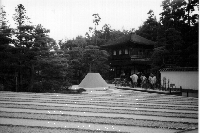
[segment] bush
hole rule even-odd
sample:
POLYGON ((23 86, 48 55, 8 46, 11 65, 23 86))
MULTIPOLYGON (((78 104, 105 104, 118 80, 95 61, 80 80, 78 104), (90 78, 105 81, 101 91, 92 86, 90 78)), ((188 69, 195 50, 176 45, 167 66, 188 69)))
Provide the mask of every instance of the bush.
POLYGON ((60 82, 57 80, 46 80, 42 81, 38 81, 34 83, 32 90, 29 91, 34 92, 52 92, 57 93, 55 92, 60 92, 68 90, 68 88, 71 84, 68 82, 60 82))
POLYGON ((0 91, 4 91, 4 85, 2 84, 0 84, 0 91))
POLYGON ((83 93, 81 92, 87 91, 83 88, 80 88, 76 91, 79 93, 83 93))
POLYGON ((43 92, 43 86, 42 82, 35 82, 33 85, 33 86, 32 90, 29 91, 33 92, 43 92))

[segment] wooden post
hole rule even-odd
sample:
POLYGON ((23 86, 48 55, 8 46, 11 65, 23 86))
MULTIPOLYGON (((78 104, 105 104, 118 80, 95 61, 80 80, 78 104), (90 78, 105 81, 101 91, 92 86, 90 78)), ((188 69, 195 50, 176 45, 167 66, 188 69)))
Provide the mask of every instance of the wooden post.
POLYGON ((18 79, 17 79, 18 77, 18 73, 16 71, 15 76, 16 88, 16 93, 18 90, 18 79))
MULTIPOLYGON (((169 78, 168 80, 168 84, 167 89, 171 88, 169 86, 169 78)), ((171 90, 170 89, 170 91, 171 91, 171 90)))
POLYGON ((182 97, 182 86, 180 86, 180 93, 182 97))

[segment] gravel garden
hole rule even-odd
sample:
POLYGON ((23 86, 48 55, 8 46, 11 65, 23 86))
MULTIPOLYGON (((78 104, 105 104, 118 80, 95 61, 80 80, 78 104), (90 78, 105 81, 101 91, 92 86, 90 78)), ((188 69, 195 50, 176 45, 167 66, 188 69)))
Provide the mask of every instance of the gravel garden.
POLYGON ((24 132, 48 132, 56 133, 54 132, 63 133, 67 132, 70 133, 76 133, 80 132, 83 133, 104 132, 108 133, 127 132, 150 133, 186 133, 191 131, 198 132, 198 98, 152 93, 128 90, 110 89, 106 91, 97 91, 85 92, 81 94, 71 94, 49 93, 22 93, 8 92, 0 91, 0 133, 11 132, 19 133, 24 132))

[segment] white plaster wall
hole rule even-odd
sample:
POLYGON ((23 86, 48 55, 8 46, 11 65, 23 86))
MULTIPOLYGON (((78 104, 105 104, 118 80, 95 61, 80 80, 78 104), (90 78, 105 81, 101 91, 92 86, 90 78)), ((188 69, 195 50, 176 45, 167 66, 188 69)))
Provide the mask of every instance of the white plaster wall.
POLYGON ((163 85, 163 77, 166 77, 167 80, 166 80, 168 84, 168 78, 169 80, 169 84, 175 84, 175 85, 178 89, 181 85, 183 89, 189 89, 198 90, 198 71, 162 71, 161 74, 161 85, 163 85))

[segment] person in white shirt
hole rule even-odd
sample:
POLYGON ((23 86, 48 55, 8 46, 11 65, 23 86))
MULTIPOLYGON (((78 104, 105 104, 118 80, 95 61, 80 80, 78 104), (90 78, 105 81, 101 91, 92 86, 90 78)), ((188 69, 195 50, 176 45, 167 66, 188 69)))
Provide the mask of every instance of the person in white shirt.
POLYGON ((133 83, 133 87, 137 87, 137 83, 138 77, 136 74, 133 74, 129 77, 131 78, 133 83))
POLYGON ((152 73, 149 77, 150 87, 152 89, 154 89, 156 84, 156 75, 155 77, 152 73))

